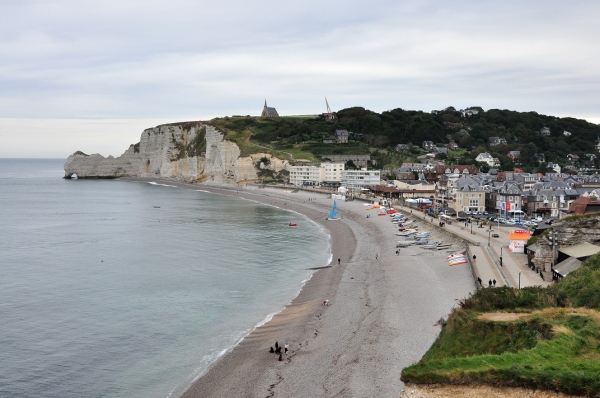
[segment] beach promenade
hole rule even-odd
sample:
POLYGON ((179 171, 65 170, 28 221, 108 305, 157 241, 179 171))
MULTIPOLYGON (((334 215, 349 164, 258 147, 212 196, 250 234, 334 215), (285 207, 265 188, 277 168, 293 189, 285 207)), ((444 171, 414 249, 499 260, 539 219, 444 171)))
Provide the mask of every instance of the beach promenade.
POLYGON ((432 228, 442 228, 468 243, 468 250, 470 259, 474 272, 474 278, 481 278, 484 287, 488 287, 489 280, 496 280, 496 287, 507 286, 517 288, 531 286, 549 286, 551 282, 542 280, 539 274, 527 266, 527 255, 522 253, 513 253, 508 250, 508 235, 512 229, 519 229, 513 226, 506 226, 493 223, 480 227, 474 222, 468 225, 463 222, 455 221, 442 227, 439 226, 438 220, 414 209, 400 205, 394 205, 396 209, 404 213, 429 222, 432 228), (502 256, 502 265, 499 264, 502 256), (499 237, 493 237, 494 233, 499 237))

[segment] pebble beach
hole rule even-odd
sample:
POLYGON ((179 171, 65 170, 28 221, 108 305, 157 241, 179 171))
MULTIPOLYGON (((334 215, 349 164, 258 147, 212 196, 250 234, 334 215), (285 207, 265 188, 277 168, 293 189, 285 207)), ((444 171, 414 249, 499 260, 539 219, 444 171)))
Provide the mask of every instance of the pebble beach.
MULTIPOLYGON (((332 263, 316 271, 291 304, 265 324, 257 328, 221 358, 184 393, 183 397, 401 397, 404 386, 399 377, 403 368, 418 361, 435 340, 440 331, 439 320, 447 317, 457 302, 476 290, 470 265, 449 267, 446 258, 449 252, 460 250, 464 244, 416 215, 417 223, 432 233, 431 240, 443 240, 454 245, 446 251, 432 251, 413 246, 397 249, 395 243, 406 238, 395 235, 397 228, 388 215, 378 216, 375 210, 367 210, 363 201, 337 201, 339 221, 326 221, 333 202, 330 195, 308 191, 251 186, 244 188, 190 184, 164 180, 163 182, 189 189, 202 189, 220 194, 237 196, 297 212, 317 222, 327 230, 331 237, 332 263), (280 361, 278 355, 268 351, 277 341, 279 345, 289 344, 289 350, 280 361), (324 300, 329 300, 329 305, 323 305, 324 300)), ((304 218, 298 217, 299 228, 304 218)))

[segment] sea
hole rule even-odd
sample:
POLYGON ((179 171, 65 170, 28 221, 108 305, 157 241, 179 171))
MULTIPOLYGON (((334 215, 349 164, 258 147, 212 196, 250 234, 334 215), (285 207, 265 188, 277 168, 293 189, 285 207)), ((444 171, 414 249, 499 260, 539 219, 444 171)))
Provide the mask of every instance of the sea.
POLYGON ((115 180, 65 180, 62 159, 0 159, 0 397, 78 397, 178 397, 222 355, 291 302, 312 274, 311 268, 327 265, 332 260, 329 236, 317 223, 299 214, 253 201, 195 190, 187 190, 164 184, 115 180), (298 227, 288 227, 289 222, 296 222, 298 227))

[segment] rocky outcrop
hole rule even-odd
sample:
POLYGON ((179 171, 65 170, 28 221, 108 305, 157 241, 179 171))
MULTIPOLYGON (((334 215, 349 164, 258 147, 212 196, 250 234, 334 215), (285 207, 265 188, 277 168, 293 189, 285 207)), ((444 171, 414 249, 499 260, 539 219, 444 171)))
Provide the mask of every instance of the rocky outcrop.
POLYGON ((241 152, 236 143, 224 139, 224 135, 214 127, 200 122, 191 122, 171 125, 164 125, 144 130, 138 144, 133 145, 117 158, 110 156, 106 158, 98 154, 88 155, 81 152, 76 152, 68 158, 64 166, 65 178, 70 178, 75 175, 79 178, 115 178, 129 176, 173 178, 190 182, 209 182, 229 184, 257 180, 264 171, 268 170, 275 174, 288 168, 288 162, 274 157, 266 153, 258 153, 245 157, 240 157, 241 152))
POLYGON ((552 262, 552 257, 557 255, 560 248, 574 245, 583 242, 588 242, 594 244, 600 243, 600 215, 587 215, 585 216, 576 216, 554 224, 551 230, 558 233, 557 238, 558 244, 556 249, 553 254, 548 234, 544 234, 537 240, 536 245, 538 249, 536 252, 535 257, 532 261, 537 269, 550 273, 550 265, 552 262))

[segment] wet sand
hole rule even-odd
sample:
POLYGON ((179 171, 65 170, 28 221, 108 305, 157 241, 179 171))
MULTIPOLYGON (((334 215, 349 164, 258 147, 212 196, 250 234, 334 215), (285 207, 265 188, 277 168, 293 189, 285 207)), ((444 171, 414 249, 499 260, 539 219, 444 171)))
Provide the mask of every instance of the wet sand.
MULTIPOLYGON (((252 187, 242 188, 183 183, 170 180, 129 178, 130 181, 151 181, 245 198, 295 211, 314 220, 327 229, 331 237, 333 261, 330 267, 316 271, 293 302, 266 324, 258 328, 218 361, 190 387, 182 397, 399 397, 404 388, 399 375, 403 368, 419 360, 436 338, 440 329, 436 321, 447 316, 457 301, 476 289, 469 267, 448 267, 445 257, 447 252, 426 251, 418 247, 400 248, 400 255, 396 255, 396 241, 405 239, 395 235, 396 228, 388 216, 377 216, 374 210, 366 211, 362 201, 338 202, 338 214, 343 219, 339 221, 325 221, 334 200, 322 193, 252 187), (290 351, 279 362, 277 355, 268 352, 275 342, 290 345, 290 351), (322 306, 325 299, 330 301, 330 306, 322 306)), ((445 242, 452 242, 450 235, 442 237, 445 242)), ((458 249, 458 241, 454 241, 452 250, 458 249)))

